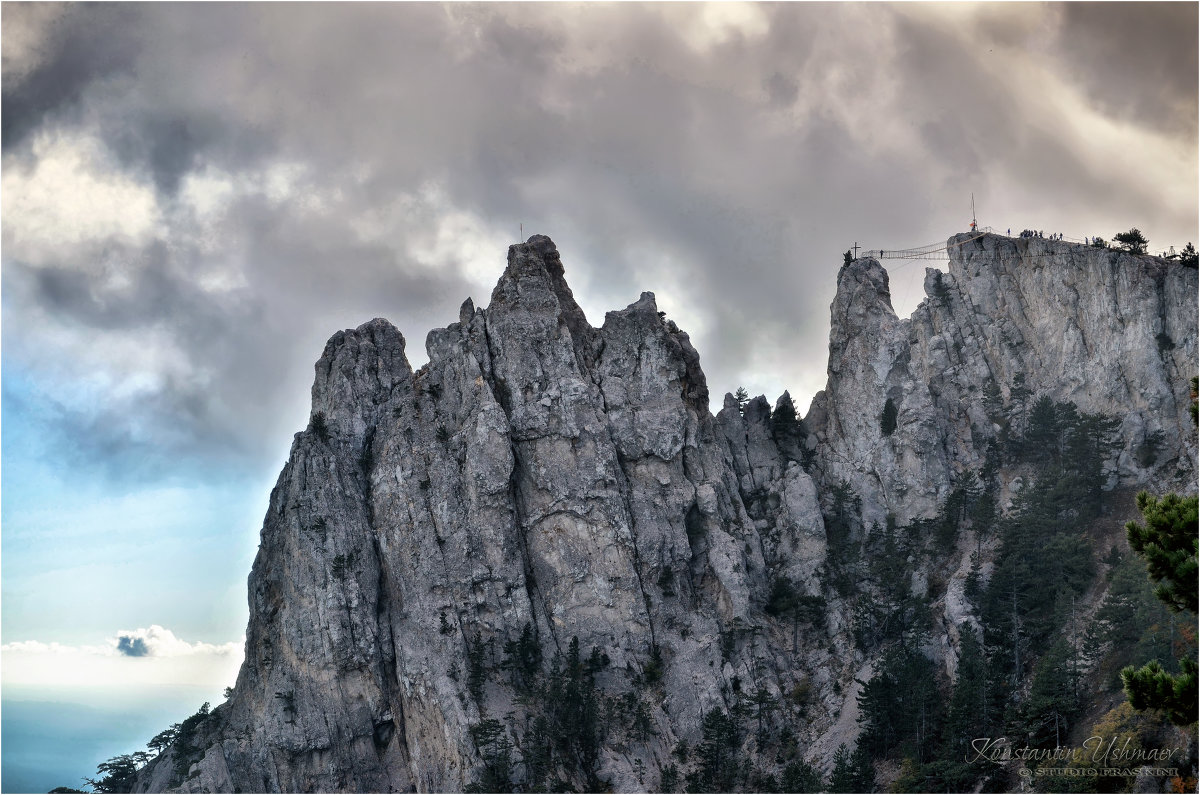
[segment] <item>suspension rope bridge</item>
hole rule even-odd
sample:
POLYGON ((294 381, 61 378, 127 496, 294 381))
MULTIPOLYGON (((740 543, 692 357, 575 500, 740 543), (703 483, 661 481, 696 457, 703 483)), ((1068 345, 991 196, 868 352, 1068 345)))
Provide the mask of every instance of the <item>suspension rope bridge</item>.
POLYGON ((936 243, 914 248, 867 250, 857 256, 879 259, 925 260, 945 260, 949 258, 949 249, 960 247, 984 236, 996 232, 990 227, 976 228, 972 237, 960 241, 936 243))
MULTIPOLYGON (((846 254, 847 261, 863 258, 905 260, 949 260, 951 249, 958 249, 989 234, 1002 234, 990 226, 982 227, 978 225, 975 212, 974 196, 972 192, 971 199, 971 236, 961 239, 949 240, 943 243, 934 243, 913 248, 899 249, 872 249, 863 251, 860 256, 857 241, 852 248, 853 256, 849 250, 846 254)), ((1096 239, 1081 239, 1053 233, 1048 237, 1044 237, 1041 231, 1023 230, 1018 239, 1035 239, 1086 247, 1097 246, 1108 248, 1108 244, 1096 239)), ((1061 253, 1060 249, 1035 253, 1023 253, 1023 257, 1055 256, 1061 253)), ((1169 250, 1162 253, 1160 259, 1173 260, 1178 256, 1173 245, 1169 250)), ((1001 236, 1012 238, 1011 228, 1001 236)))
MULTIPOLYGON (((969 237, 960 240, 935 243, 913 248, 901 249, 875 249, 859 251, 857 244, 853 247, 855 253, 852 259, 867 258, 897 260, 948 260, 952 249, 956 249, 990 234, 1019 239, 1012 235, 997 231, 991 227, 977 227, 969 237)), ((1089 248, 1095 246, 1094 239, 1078 238, 1060 234, 1045 237, 1034 235, 1031 239, 1068 244, 1074 246, 1089 248)), ((1061 249, 1036 253, 1024 252, 1020 255, 1024 258, 1050 257, 1062 254, 1061 249)), ((1171 260, 1178 256, 1174 245, 1160 254, 1146 252, 1145 255, 1171 260)), ((1113 251, 1110 246, 1102 246, 1113 251)))

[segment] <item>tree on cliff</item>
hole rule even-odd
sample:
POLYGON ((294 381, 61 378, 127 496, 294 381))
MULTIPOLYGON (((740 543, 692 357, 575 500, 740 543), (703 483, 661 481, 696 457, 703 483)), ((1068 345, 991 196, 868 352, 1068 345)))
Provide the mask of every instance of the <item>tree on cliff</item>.
POLYGON ((1200 264, 1200 256, 1193 244, 1189 241, 1179 255, 1180 263, 1185 266, 1195 268, 1200 264))
POLYGON ((898 411, 897 407, 891 397, 888 397, 885 402, 881 417, 881 431, 884 436, 890 436, 896 429, 897 425, 898 411))
POLYGON ((749 395, 747 391, 744 387, 739 386, 734 394, 734 397, 738 405, 739 413, 744 414, 745 405, 749 402, 749 395))
MULTIPOLYGON (((1160 499, 1144 493, 1138 495, 1138 506, 1147 522, 1144 526, 1132 521, 1126 527, 1131 546, 1146 559, 1149 576, 1158 583, 1155 594, 1174 611, 1186 610, 1197 613, 1197 497, 1182 498, 1171 493, 1160 499)), ((1129 666, 1120 673, 1131 704, 1136 709, 1163 709, 1176 725, 1188 725, 1197 722, 1197 661, 1185 657, 1179 663, 1181 673, 1173 676, 1154 660, 1138 669, 1129 666)))
POLYGON ((807 432, 797 414, 794 402, 789 392, 785 391, 779 399, 771 416, 772 433, 781 452, 786 457, 791 460, 804 462, 803 448, 807 432))
POLYGON ((1197 589, 1198 505, 1197 498, 1168 494, 1160 499, 1144 492, 1137 496, 1137 504, 1146 522, 1145 526, 1131 521, 1126 526, 1129 542, 1133 549, 1145 558, 1149 577, 1159 583, 1154 594, 1176 612, 1186 609, 1197 614, 1198 593, 1197 589))
MULTIPOLYGON (((1200 594, 1197 583, 1200 536, 1198 532, 1198 498, 1168 494, 1160 499, 1142 491, 1137 498, 1137 504, 1146 525, 1130 522, 1125 527, 1131 547, 1146 560, 1148 576, 1156 583, 1155 595, 1174 612, 1186 610, 1196 616, 1200 594)), ((1130 702, 1135 709, 1163 709, 1176 725, 1195 724, 1198 718, 1197 660, 1186 658, 1179 660, 1180 674, 1172 675, 1155 659, 1138 670, 1130 666, 1122 670, 1121 677, 1130 702)), ((1197 417, 1193 401, 1193 420, 1197 417)), ((1194 395, 1196 379, 1192 379, 1194 395)))
POLYGON ((1131 253, 1138 254, 1145 254, 1148 246, 1148 241, 1137 228, 1133 228, 1127 232, 1121 233, 1114 235, 1114 241, 1120 244, 1123 248, 1131 253))
POLYGON ((132 792, 136 779, 136 773, 151 758, 150 754, 143 752, 136 752, 132 754, 119 755, 98 764, 97 779, 85 778, 85 782, 92 787, 94 792, 103 793, 111 793, 132 792))

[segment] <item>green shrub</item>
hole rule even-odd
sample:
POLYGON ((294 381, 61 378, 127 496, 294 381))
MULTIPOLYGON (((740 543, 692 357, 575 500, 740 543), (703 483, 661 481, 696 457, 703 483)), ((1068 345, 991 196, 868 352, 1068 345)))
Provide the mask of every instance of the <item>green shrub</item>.
POLYGON ((321 441, 326 442, 329 440, 329 430, 326 417, 323 412, 315 412, 312 416, 310 422, 310 428, 313 434, 317 436, 321 441))
POLYGON ((896 430, 897 426, 898 409, 892 399, 888 397, 885 402, 881 417, 881 431, 884 436, 889 436, 896 430))

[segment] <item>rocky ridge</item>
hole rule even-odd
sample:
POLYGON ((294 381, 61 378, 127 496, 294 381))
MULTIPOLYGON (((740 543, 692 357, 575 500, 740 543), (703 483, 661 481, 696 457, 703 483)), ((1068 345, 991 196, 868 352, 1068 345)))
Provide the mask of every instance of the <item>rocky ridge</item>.
MULTIPOLYGON (((588 787, 581 769, 618 792, 657 789, 680 741, 696 746, 712 709, 733 711, 746 693, 761 694, 799 727, 809 760, 826 769, 838 743, 853 740, 856 682, 870 672, 871 656, 855 650, 845 602, 828 584, 829 492, 844 482, 862 499, 856 530, 935 513, 963 471, 980 468, 998 427, 989 414, 989 382, 1008 400, 1019 374, 1028 390, 1122 417, 1121 452, 1109 465, 1113 484, 1191 483, 1197 470, 1185 405, 1196 354, 1196 272, 1154 259, 990 236, 955 247, 949 274, 927 273, 927 299, 907 321, 891 311, 886 272, 872 259, 843 266, 833 307, 828 385, 802 423, 782 428, 764 397, 741 406, 728 394, 718 415, 710 415, 708 387, 688 335, 660 314, 650 292, 593 329, 572 296, 554 243, 536 235, 509 249, 507 266, 485 310, 464 302, 458 322, 427 335, 428 365, 413 372, 399 331, 381 318, 332 336, 316 366, 310 424, 296 439, 272 496, 252 574, 245 662, 231 697, 187 738, 142 769, 139 791, 457 791, 477 782, 490 760, 477 728, 497 718, 518 751, 538 707, 522 696, 510 652, 531 636, 541 658, 538 677, 577 648, 597 651, 596 688, 622 706, 618 723, 566 783, 588 787), (773 609, 774 587, 784 581, 827 607, 802 621, 773 609), (889 398, 897 408, 895 430, 884 435, 879 418, 889 398), (1154 457, 1138 454, 1154 438, 1154 457)), ((953 664, 955 639, 949 631, 930 652, 953 664)), ((934 594, 945 619, 969 610, 945 594, 934 594)), ((756 760, 775 756, 747 737, 742 751, 756 760)))
POLYGON ((845 478, 864 500, 864 521, 881 523, 889 512, 901 520, 933 515, 959 475, 982 467, 988 441, 999 433, 994 410, 988 407, 988 387, 1007 403, 1022 384, 1026 394, 1073 402, 1082 410, 1120 417, 1121 453, 1109 463, 1110 486, 1157 483, 1175 489, 1194 488, 1198 462, 1190 417, 1188 382, 1195 373, 1197 271, 1157 258, 1057 241, 962 234, 951 237, 949 272, 926 269, 925 298, 909 319, 898 319, 891 306, 887 272, 874 259, 861 259, 843 267, 832 313, 828 386, 815 397, 807 423, 816 436, 822 482, 828 485, 845 478), (883 435, 880 419, 889 398, 897 408, 895 432, 883 435))

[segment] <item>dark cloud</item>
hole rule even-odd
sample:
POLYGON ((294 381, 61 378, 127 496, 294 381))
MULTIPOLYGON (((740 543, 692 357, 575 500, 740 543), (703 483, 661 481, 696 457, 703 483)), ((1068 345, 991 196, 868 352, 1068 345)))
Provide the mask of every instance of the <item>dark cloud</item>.
POLYGON ((131 657, 139 657, 150 656, 151 652, 144 638, 127 635, 120 635, 118 638, 117 650, 120 654, 131 657))
POLYGON ((19 261, 7 261, 4 272, 6 337, 6 362, 36 372, 43 353, 38 335, 29 333, 28 313, 33 309, 87 343, 90 358, 55 366, 52 381, 65 391, 61 400, 51 394, 23 395, 5 387, 5 416, 44 427, 43 448, 68 467, 94 470, 109 481, 121 483, 194 477, 215 469, 225 478, 244 477, 248 468, 279 460, 281 445, 302 421, 313 364, 332 331, 357 325, 366 316, 391 315, 417 348, 409 353, 419 359, 426 330, 453 320, 448 309, 471 291, 470 285, 455 271, 439 273, 421 269, 380 244, 355 244, 340 222, 307 223, 260 200, 244 200, 233 210, 245 239, 228 241, 254 266, 241 274, 247 283, 239 290, 210 292, 197 283, 203 254, 187 246, 157 240, 142 248, 127 248, 112 240, 96 255, 111 267, 84 270, 67 263, 32 266, 19 261), (133 361, 117 372, 116 394, 100 404, 72 400, 70 379, 89 380, 106 371, 100 364, 117 341, 144 350, 146 362, 133 361), (113 269, 123 270, 131 277, 112 284, 113 269))
POLYGON ((176 116, 164 118, 142 118, 115 133, 110 141, 115 153, 126 165, 142 165, 149 170, 159 191, 168 194, 175 193, 183 176, 196 169, 202 154, 212 143, 215 136, 211 122, 203 125, 200 120, 176 116))
MULTIPOLYGON (((34 54, 37 64, 19 78, 11 80, 6 73, 0 105, 0 140, 6 153, 20 146, 34 132, 45 125, 68 121, 71 116, 78 123, 78 112, 89 90, 103 80, 131 72, 139 50, 137 15, 133 8, 118 4, 81 4, 57 10, 34 54)), ((6 4, 0 12, 4 25, 12 35, 25 24, 32 10, 19 4, 6 4)))
POLYGON ((769 99, 772 104, 785 107, 793 104, 799 94, 799 87, 795 81, 778 72, 774 72, 762 82, 769 99))
POLYGON ((1101 2, 1097 3, 1064 3, 1059 9, 1062 15, 1058 50, 1071 78, 1083 88, 1091 101, 1112 117, 1170 132, 1196 135, 1198 83, 1198 7, 1196 3, 1101 2))
POLYGON ((996 64, 1014 54, 1057 67, 1102 113, 1194 146, 1195 128, 1177 120, 1195 112, 1195 45, 1173 30, 1196 18, 1194 6, 1146 6, 1140 16, 1122 5, 975 6, 966 24, 932 6, 786 4, 715 9, 762 17, 705 34, 697 7, 640 5, 376 4, 340 6, 150 4, 133 6, 68 6, 43 38, 29 70, 4 75, 5 166, 39 129, 99 142, 116 173, 152 187, 163 216, 142 239, 114 234, 50 255, 26 254, 24 238, 5 236, 5 361, 58 390, 99 375, 117 383, 107 405, 91 409, 64 398, 51 418, 87 457, 115 460, 139 476, 168 465, 151 450, 212 462, 277 460, 302 418, 312 364, 329 333, 381 314, 398 323, 418 361, 426 329, 453 321, 466 294, 483 304, 520 224, 556 239, 576 293, 590 307, 619 308, 647 289, 693 333, 715 396, 755 378, 773 397, 788 387, 800 402, 823 382, 829 305, 842 252, 854 243, 886 247, 928 243, 966 226, 970 192, 1010 223, 1049 227, 1094 214, 1103 226, 1136 213, 1195 223, 1194 179, 1183 209, 1095 159, 1086 133, 1032 101, 1042 87, 996 64), (222 183, 211 218, 198 219, 187 190, 197 177, 222 183), (1076 209, 1042 221, 1018 217, 1032 197, 1076 209))

